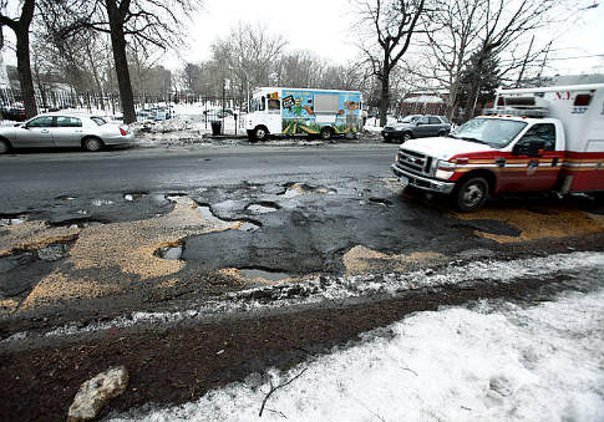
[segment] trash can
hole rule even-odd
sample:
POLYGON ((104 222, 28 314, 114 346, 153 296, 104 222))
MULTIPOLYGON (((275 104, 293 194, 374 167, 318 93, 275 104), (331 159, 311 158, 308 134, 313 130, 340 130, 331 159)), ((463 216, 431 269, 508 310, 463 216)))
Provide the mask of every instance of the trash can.
POLYGON ((219 135, 221 134, 222 124, 220 121, 212 121, 211 124, 212 133, 214 136, 219 135))

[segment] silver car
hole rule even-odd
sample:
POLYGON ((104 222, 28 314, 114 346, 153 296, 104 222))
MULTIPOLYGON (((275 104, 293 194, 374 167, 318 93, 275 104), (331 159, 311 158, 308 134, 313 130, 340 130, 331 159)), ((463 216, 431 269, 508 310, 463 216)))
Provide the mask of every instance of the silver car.
POLYGON ((23 123, 7 127, 0 127, 0 154, 7 152, 12 148, 38 148, 61 147, 80 147, 88 151, 94 152, 102 149, 106 146, 114 146, 132 144, 134 136, 127 126, 121 126, 110 123, 104 118, 90 115, 63 113, 48 113, 39 115, 23 123))

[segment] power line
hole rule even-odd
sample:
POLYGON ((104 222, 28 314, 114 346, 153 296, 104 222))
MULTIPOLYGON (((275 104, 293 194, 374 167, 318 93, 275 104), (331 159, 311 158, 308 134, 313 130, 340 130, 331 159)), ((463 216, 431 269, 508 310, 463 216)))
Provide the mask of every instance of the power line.
POLYGON ((569 60, 580 59, 591 58, 604 57, 604 53, 600 54, 597 54, 581 56, 568 57, 552 58, 548 59, 551 61, 562 61, 569 60))

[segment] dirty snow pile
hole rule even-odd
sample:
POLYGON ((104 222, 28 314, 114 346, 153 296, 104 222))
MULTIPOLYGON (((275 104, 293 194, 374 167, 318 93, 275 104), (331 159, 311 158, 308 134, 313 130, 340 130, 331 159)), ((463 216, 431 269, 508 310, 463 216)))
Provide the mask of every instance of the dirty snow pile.
POLYGON ((453 308, 416 314, 383 330, 367 335, 359 345, 324 356, 283 373, 273 370, 265 375, 253 374, 244 381, 210 392, 195 402, 150 412, 114 417, 114 421, 133 420, 159 421, 192 420, 215 421, 291 420, 300 421, 341 421, 400 420, 411 421, 442 420, 465 421, 506 420, 548 421, 604 421, 604 289, 590 294, 569 294, 555 301, 526 309, 509 303, 495 304, 482 303, 473 309, 453 308), (275 391, 266 402, 262 417, 258 416, 263 402, 272 387, 288 383, 275 391))

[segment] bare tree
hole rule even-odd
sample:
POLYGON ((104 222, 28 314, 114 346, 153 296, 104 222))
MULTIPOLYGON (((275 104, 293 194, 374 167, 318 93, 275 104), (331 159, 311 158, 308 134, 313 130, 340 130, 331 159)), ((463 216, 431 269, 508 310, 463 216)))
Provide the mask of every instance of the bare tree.
POLYGON ((380 117, 380 125, 384 126, 387 121, 387 115, 390 104, 390 76, 400 60, 410 47, 412 36, 418 31, 420 18, 425 11, 425 0, 369 0, 359 3, 359 11, 362 23, 371 32, 374 42, 360 45, 374 76, 379 80, 381 86, 380 117))
POLYGON ((129 42, 140 48, 151 46, 164 50, 181 40, 182 34, 179 30, 181 21, 186 13, 190 12, 196 3, 191 0, 43 0, 46 11, 65 16, 73 16, 72 21, 56 29, 61 36, 65 37, 82 30, 92 30, 109 34, 111 42, 114 62, 124 117, 124 122, 129 123, 135 121, 134 98, 128 59, 127 48, 129 42))
POLYGON ((29 30, 34 16, 35 8, 35 0, 22 0, 17 11, 18 17, 9 17, 7 11, 9 4, 9 0, 0 0, 0 30, 4 27, 8 27, 15 33, 16 39, 16 52, 20 86, 25 108, 27 118, 34 117, 37 113, 37 108, 33 83, 30 56, 30 35, 29 30))
POLYGON ((470 61, 470 57, 476 48, 480 31, 485 25, 485 11, 483 6, 486 0, 438 0, 434 11, 430 16, 425 33, 425 56, 426 66, 410 70, 417 75, 435 81, 437 86, 448 90, 447 107, 449 118, 452 118, 458 103, 462 73, 470 61))
MULTIPOLYGON (((526 68, 528 62, 537 60, 545 50, 546 46, 540 49, 529 50, 527 54, 517 55, 516 50, 518 43, 535 32, 551 23, 550 17, 553 11, 558 10, 561 4, 560 0, 526 0, 519 2, 511 2, 504 0, 482 0, 481 13, 483 23, 479 29, 477 46, 472 53, 473 57, 471 73, 479 76, 492 58, 500 58, 500 77, 515 69, 526 68), (504 61, 501 56, 507 53, 507 57, 504 61)), ((469 119, 473 114, 480 91, 480 78, 477 77, 470 81, 470 85, 467 89, 468 94, 465 106, 464 118, 469 119)))

